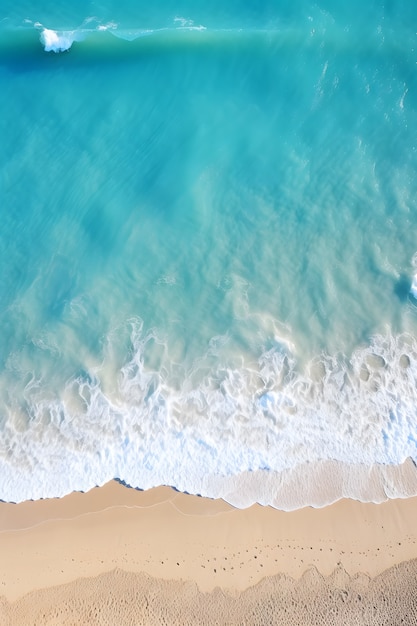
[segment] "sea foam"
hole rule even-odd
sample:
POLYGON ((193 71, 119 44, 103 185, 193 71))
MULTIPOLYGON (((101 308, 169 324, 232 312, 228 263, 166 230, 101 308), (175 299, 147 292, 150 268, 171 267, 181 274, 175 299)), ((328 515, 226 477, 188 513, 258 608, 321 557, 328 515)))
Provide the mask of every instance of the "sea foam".
MULTIPOLYGON (((116 376, 117 388, 106 390, 106 366, 70 381, 54 399, 39 381, 32 379, 23 392, 25 407, 9 404, 2 438, 8 453, 0 458, 0 491, 3 499, 12 501, 59 496, 74 490, 87 490, 117 477, 133 487, 146 489, 163 484, 172 485, 181 490, 213 497, 222 497, 237 506, 248 506, 256 501, 282 508, 324 504, 344 496, 380 501, 384 490, 384 476, 408 458, 417 459, 417 439, 416 432, 417 344, 411 337, 376 337, 370 346, 356 351, 349 361, 336 357, 323 357, 311 365, 310 374, 298 373, 291 355, 279 349, 273 349, 262 355, 257 363, 239 368, 217 367, 194 384, 188 379, 178 388, 159 372, 146 369, 144 362, 145 345, 153 338, 142 334, 141 323, 132 325, 132 355, 116 376), (312 475, 327 476, 319 468, 336 462, 338 479, 318 490, 312 475), (282 484, 304 480, 305 485, 291 499, 282 484), (370 482, 370 469, 379 466, 374 483, 370 482), (22 421, 22 411, 30 418, 22 421)), ((411 490, 391 481, 390 493, 403 496, 411 490)))
POLYGON ((46 28, 42 30, 40 37, 41 42, 44 46, 45 52, 53 52, 57 53, 67 51, 70 49, 74 41, 80 41, 82 37, 81 33, 76 31, 57 31, 46 28))

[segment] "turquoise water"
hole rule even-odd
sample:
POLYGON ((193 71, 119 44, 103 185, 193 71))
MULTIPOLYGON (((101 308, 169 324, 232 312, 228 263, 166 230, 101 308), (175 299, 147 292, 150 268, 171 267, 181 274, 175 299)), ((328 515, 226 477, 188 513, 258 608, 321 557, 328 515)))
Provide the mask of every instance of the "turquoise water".
POLYGON ((247 472, 280 472, 329 459, 348 465, 401 464, 408 456, 417 459, 417 307, 410 289, 417 269, 416 34, 417 9, 404 2, 358 4, 273 2, 260 9, 256 2, 209 3, 163 2, 158 7, 107 1, 86 3, 2 3, 0 19, 1 194, 0 499, 13 500, 55 496, 118 478, 141 489, 162 483, 217 497, 217 481, 247 472))

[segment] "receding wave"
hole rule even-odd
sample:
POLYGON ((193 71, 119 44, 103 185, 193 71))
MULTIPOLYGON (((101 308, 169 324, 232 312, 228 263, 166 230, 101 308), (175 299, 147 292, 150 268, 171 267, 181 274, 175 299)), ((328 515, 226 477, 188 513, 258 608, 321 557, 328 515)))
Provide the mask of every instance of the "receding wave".
POLYGON ((377 502, 387 495, 404 496, 417 488, 402 480, 398 466, 408 458, 417 459, 416 411, 417 401, 417 342, 408 335, 376 337, 369 346, 358 349, 350 358, 324 355, 311 362, 308 371, 302 375, 288 350, 280 345, 261 355, 258 361, 238 368, 217 365, 207 370, 203 361, 177 385, 164 368, 157 371, 146 366, 144 356, 149 342, 156 341, 153 334, 144 334, 139 320, 131 321, 131 354, 115 377, 110 370, 111 347, 99 370, 81 374, 55 393, 33 376, 19 395, 10 380, 2 380, 3 414, 7 416, 2 429, 2 452, 0 458, 0 491, 4 499, 12 501, 61 496, 74 490, 85 490, 116 477, 133 486, 144 489, 163 484, 211 497, 221 497, 238 506, 247 506, 256 501, 282 508, 325 504, 344 495, 377 502), (303 489, 283 489, 284 485, 297 481, 303 489), (319 490, 317 480, 328 481, 319 490), (329 463, 337 468, 328 472, 329 463))

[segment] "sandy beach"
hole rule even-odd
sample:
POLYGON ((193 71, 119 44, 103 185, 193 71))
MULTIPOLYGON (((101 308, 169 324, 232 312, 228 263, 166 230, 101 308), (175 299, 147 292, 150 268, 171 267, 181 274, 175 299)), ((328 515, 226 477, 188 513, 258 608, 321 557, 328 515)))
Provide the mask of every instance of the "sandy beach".
POLYGON ((167 487, 140 492, 112 482, 85 494, 74 493, 64 498, 14 504, 0 503, 0 548, 1 624, 70 624, 248 623, 314 623, 321 610, 331 624, 345 623, 346 615, 360 615, 368 620, 348 623, 386 623, 378 620, 389 611, 404 611, 406 625, 416 623, 417 601, 413 601, 417 583, 417 499, 393 500, 376 505, 344 500, 320 509, 306 508, 289 513, 257 505, 245 510, 236 509, 224 502, 179 493, 167 487), (254 607, 260 614, 255 620, 254 607))

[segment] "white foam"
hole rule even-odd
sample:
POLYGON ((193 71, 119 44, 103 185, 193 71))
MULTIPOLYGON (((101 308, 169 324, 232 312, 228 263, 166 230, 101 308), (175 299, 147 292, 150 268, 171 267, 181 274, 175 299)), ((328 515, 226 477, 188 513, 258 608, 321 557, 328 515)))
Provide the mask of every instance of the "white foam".
POLYGON ((40 37, 42 44, 44 45, 45 51, 50 52, 52 51, 56 53, 69 50, 72 45, 73 41, 72 37, 67 35, 66 33, 59 33, 56 31, 48 29, 44 29, 41 34, 40 37))
POLYGON ((53 52, 58 53, 68 51, 74 42, 82 41, 85 37, 85 33, 79 30, 69 31, 59 31, 45 28, 41 31, 40 40, 43 45, 46 52, 53 52))
POLYGON ((194 21, 180 16, 178 16, 174 18, 174 22, 175 24, 179 24, 179 29, 188 30, 206 30, 206 27, 202 25, 195 25, 194 21))
MULTIPOLYGON (((60 395, 55 397, 37 381, 24 389, 24 406, 16 406, 16 394, 10 393, 5 402, 8 418, 2 431, 2 449, 8 452, 0 455, 0 498, 13 501, 63 495, 73 490, 85 490, 116 477, 133 486, 145 489, 168 483, 181 490, 226 499, 238 506, 247 506, 256 501, 282 508, 293 508, 310 504, 320 505, 344 496, 380 501, 385 478, 383 472, 370 484, 370 467, 397 467, 408 458, 417 459, 417 437, 415 430, 417 411, 417 344, 411 336, 376 337, 370 345, 355 352, 349 360, 333 356, 322 356, 314 378, 297 372, 294 360, 288 352, 275 347, 262 355, 258 362, 235 368, 217 366, 198 378, 196 372, 173 385, 164 366, 159 372, 146 369, 144 355, 155 334, 143 335, 141 323, 132 322, 132 355, 116 376, 105 373, 111 359, 106 357, 100 368, 68 383, 60 395), (328 487, 316 483, 326 477, 326 472, 316 473, 323 463, 335 463, 338 469, 328 487), (290 497, 285 485, 298 481, 305 486, 290 497), (105 380, 115 380, 110 388, 105 380)), ((401 496, 413 489, 393 485, 388 493, 401 496)))

